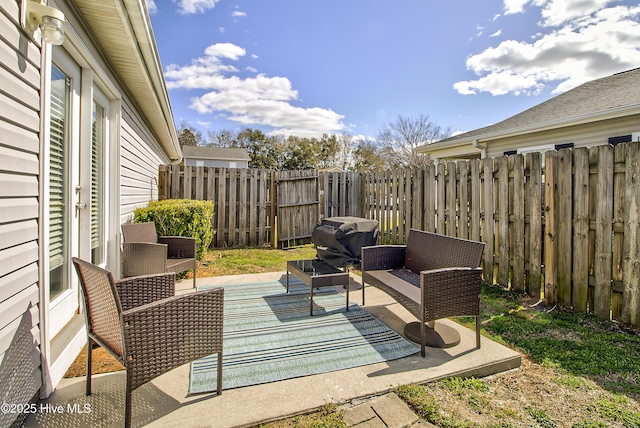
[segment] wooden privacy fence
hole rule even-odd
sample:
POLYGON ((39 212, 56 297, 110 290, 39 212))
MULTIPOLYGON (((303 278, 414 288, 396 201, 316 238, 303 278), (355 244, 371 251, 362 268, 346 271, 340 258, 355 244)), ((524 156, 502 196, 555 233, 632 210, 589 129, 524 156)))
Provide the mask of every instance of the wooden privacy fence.
MULTIPOLYGON (((389 170, 363 174, 309 172, 300 176, 307 182, 296 190, 280 185, 273 171, 185 167, 170 175, 170 167, 160 167, 159 197, 208 199, 215 201, 214 242, 216 246, 281 245, 290 241, 275 240, 272 226, 275 222, 278 187, 288 196, 283 201, 283 209, 294 209, 293 213, 280 212, 280 229, 294 223, 305 228, 291 228, 295 244, 305 242, 316 217, 351 215, 379 220, 380 243, 403 244, 411 228, 485 242, 483 265, 485 281, 543 298, 548 305, 558 304, 580 311, 589 311, 604 319, 615 318, 640 328, 640 142, 600 146, 493 158, 443 162, 419 169, 389 170), (318 179, 315 187, 310 179, 318 179), (317 203, 319 215, 313 211, 317 203)), ((279 176, 293 177, 299 173, 293 172, 279 176)))
POLYGON ((318 178, 318 171, 272 171, 256 169, 250 169, 178 166, 165 165, 159 167, 159 199, 186 199, 209 200, 214 202, 214 214, 211 227, 215 230, 212 247, 238 247, 271 245, 280 248, 284 248, 311 242, 311 234, 320 217, 318 178))
POLYGON ((363 176, 363 216, 379 220, 381 243, 404 243, 410 227, 485 242, 483 266, 485 280, 542 298, 550 305, 557 304, 580 311, 589 311, 604 319, 615 318, 638 327, 640 323, 640 240, 639 236, 640 170, 640 143, 630 143, 613 146, 568 149, 523 155, 504 156, 493 159, 444 162, 421 169, 377 172, 363 176))
POLYGON ((212 227, 215 232, 212 245, 216 247, 237 246, 259 246, 271 244, 271 233, 275 212, 272 202, 272 170, 200 167, 162 165, 159 169, 159 199, 193 199, 214 201, 214 216, 212 220, 212 227))

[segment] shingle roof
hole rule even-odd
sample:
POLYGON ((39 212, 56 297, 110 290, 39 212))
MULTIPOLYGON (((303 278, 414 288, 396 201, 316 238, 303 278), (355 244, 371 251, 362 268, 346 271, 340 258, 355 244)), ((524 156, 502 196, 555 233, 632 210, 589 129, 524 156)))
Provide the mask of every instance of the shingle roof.
POLYGON ((506 135, 519 131, 534 131, 541 128, 558 127, 578 121, 582 118, 603 115, 615 110, 623 110, 627 107, 637 109, 640 105, 640 67, 588 82, 495 124, 451 137, 431 144, 430 146, 448 145, 490 136, 506 135))
POLYGON ((226 148, 214 147, 192 146, 182 146, 183 157, 186 158, 211 159, 222 160, 249 161, 250 158, 245 148, 226 148))

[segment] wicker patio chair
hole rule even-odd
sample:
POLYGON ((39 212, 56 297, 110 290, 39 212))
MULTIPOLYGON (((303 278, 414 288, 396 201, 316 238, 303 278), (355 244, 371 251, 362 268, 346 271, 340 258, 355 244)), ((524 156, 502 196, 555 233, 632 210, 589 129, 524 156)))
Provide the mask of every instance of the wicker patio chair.
POLYGON ((143 222, 145 223, 127 224, 122 224, 123 240, 123 277, 170 272, 178 273, 187 270, 193 270, 193 287, 196 288, 196 238, 173 236, 157 236, 154 222, 143 222))
POLYGON ((435 346, 446 347, 454 345, 456 332, 440 326, 441 331, 452 334, 454 338, 447 342, 435 328, 435 320, 457 316, 476 316, 476 346, 480 349, 480 298, 482 278, 482 270, 479 266, 482 258, 484 243, 441 235, 413 229, 409 233, 406 246, 398 245, 383 245, 362 248, 362 281, 377 287, 386 292, 418 319, 419 323, 409 323, 405 329, 405 335, 409 337, 418 337, 421 345, 421 355, 425 357, 425 348, 428 334, 435 346))
POLYGON ((132 391, 160 375, 194 360, 217 353, 217 367, 218 373, 217 394, 221 393, 222 385, 223 307, 223 289, 219 288, 175 296, 175 273, 166 273, 134 277, 116 281, 110 272, 77 258, 72 259, 79 277, 82 290, 88 343, 86 363, 87 367, 86 394, 91 395, 91 351, 100 346, 116 358, 126 369, 125 427, 131 427, 132 391))

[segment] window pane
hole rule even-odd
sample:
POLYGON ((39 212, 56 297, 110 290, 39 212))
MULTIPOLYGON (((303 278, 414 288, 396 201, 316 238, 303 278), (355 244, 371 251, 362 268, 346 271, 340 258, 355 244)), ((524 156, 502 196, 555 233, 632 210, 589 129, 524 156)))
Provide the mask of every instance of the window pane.
POLYGON ((104 253, 103 246, 103 153, 105 109, 95 102, 93 102, 92 133, 91 172, 91 260, 95 264, 99 264, 103 262, 104 253))
POLYGON ((70 80, 56 65, 52 65, 50 119, 50 137, 49 144, 50 166, 49 180, 50 184, 49 199, 49 252, 50 274, 50 299, 52 300, 68 287, 65 279, 63 263, 66 257, 67 246, 65 241, 68 213, 68 180, 67 171, 68 153, 67 130, 69 119, 70 80))

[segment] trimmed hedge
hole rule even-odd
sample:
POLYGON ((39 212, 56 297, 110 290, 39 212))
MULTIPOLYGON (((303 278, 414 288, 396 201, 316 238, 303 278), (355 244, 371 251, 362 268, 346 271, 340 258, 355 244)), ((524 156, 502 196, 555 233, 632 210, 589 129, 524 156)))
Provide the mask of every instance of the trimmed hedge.
POLYGON ((201 261, 209 247, 213 238, 211 223, 213 216, 213 202, 183 199, 169 199, 160 201, 151 201, 148 207, 136 209, 134 213, 134 223, 139 223, 151 221, 155 223, 156 230, 159 236, 180 236, 197 238, 197 259, 201 261))

